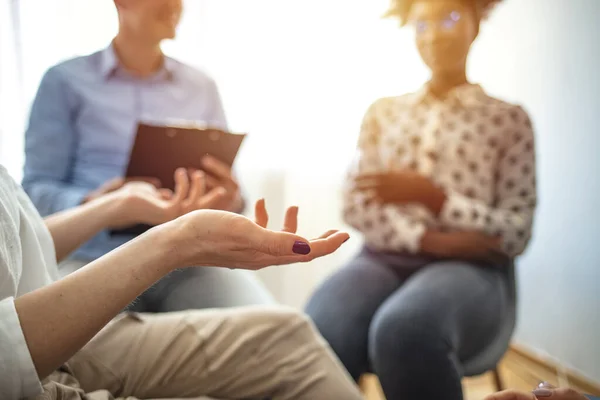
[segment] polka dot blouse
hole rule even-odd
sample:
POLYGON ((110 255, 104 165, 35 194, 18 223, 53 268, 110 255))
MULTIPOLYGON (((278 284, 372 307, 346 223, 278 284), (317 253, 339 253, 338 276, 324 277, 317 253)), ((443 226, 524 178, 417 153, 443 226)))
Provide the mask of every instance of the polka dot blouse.
POLYGON ((351 191, 350 180, 344 193, 344 217, 346 222, 363 233, 368 246, 379 250, 418 253, 422 236, 427 229, 439 229, 449 231, 478 231, 502 237, 505 251, 513 257, 523 252, 530 238, 536 198, 534 135, 529 117, 522 108, 490 97, 477 85, 466 84, 454 89, 442 100, 430 94, 426 86, 417 93, 377 100, 368 110, 363 121, 359 138, 357 161, 349 174, 381 172, 391 169, 412 169, 431 179, 446 191, 447 199, 439 216, 435 216, 421 205, 365 204, 362 194, 351 191))

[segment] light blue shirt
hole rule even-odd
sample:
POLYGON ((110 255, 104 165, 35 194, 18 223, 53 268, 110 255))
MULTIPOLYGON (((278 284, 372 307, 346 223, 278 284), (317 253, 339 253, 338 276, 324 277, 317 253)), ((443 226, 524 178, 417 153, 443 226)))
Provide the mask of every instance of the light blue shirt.
MULTIPOLYGON (((220 97, 215 82, 202 72, 166 56, 160 71, 148 78, 137 78, 121 68, 113 48, 110 46, 103 51, 66 61, 49 69, 43 77, 32 107, 25 140, 26 153, 23 186, 40 212, 44 216, 79 205, 88 193, 108 181, 125 173, 138 122, 166 123, 173 119, 202 122, 226 130, 227 125, 220 97)), ((91 261, 116 248, 131 238, 110 235, 103 231, 74 254, 74 258, 91 261)))

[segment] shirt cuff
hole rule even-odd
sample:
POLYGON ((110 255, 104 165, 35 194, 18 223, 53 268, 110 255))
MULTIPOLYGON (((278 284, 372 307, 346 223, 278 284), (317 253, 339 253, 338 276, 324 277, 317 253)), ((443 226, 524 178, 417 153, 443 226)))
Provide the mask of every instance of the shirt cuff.
POLYGON ((10 297, 0 301, 0 341, 0 353, 3 357, 0 361, 0 393, 2 398, 26 398, 42 393, 42 386, 38 376, 29 351, 20 323, 14 303, 14 298, 10 297))

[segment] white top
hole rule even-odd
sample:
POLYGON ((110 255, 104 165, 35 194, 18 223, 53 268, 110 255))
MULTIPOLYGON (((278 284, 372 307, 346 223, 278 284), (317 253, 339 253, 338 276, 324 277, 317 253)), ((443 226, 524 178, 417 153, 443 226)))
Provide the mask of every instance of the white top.
POLYGON ((390 169, 411 169, 431 179, 446 191, 447 201, 437 219, 421 205, 366 204, 360 193, 346 189, 344 199, 344 215, 346 222, 362 232, 368 246, 379 250, 418 253, 422 234, 429 228, 448 230, 477 231, 502 237, 505 251, 512 257, 522 253, 530 239, 536 201, 534 133, 528 115, 520 106, 507 103, 489 96, 477 85, 465 84, 454 89, 443 99, 435 98, 426 86, 419 92, 397 97, 384 98, 377 101, 367 111, 362 125, 358 147, 357 161, 351 174, 383 172, 390 169))
POLYGON ((51 236, 42 219, 22 189, 8 174, 4 167, 0 166, 0 398, 10 400, 36 395, 42 392, 42 387, 31 358, 20 324, 14 303, 15 298, 51 283, 58 278, 55 250, 51 236))

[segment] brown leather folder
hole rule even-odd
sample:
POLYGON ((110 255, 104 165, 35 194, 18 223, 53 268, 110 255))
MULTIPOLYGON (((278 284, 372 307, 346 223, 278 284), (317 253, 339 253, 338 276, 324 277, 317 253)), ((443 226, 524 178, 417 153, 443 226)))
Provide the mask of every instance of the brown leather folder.
POLYGON ((237 134, 223 131, 218 129, 189 126, 159 126, 144 124, 139 124, 134 144, 131 151, 129 163, 126 172, 126 177, 154 177, 160 179, 164 188, 174 189, 174 181, 173 176, 176 169, 181 167, 191 169, 202 169, 202 158, 209 154, 227 165, 232 167, 246 134, 237 134))
MULTIPOLYGON (((160 179, 163 188, 174 189, 174 173, 177 168, 198 169, 202 170, 202 158, 206 155, 211 155, 227 165, 232 167, 246 134, 236 134, 213 128, 189 125, 172 125, 166 126, 152 125, 139 123, 125 176, 130 177, 152 177, 160 179)), ((132 227, 110 232, 111 235, 138 235, 151 228, 145 224, 132 227)))

